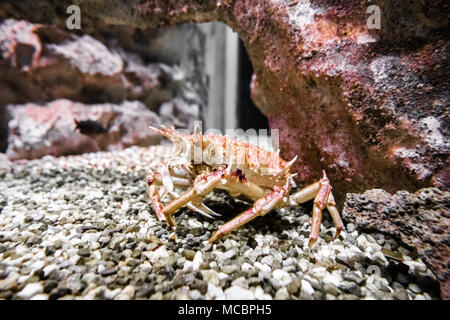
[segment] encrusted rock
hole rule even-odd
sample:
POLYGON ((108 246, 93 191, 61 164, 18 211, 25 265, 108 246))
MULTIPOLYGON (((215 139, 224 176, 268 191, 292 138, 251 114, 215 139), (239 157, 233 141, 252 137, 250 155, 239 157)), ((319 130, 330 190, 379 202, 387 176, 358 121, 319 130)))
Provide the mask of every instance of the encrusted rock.
POLYGON ((450 284, 448 268, 450 261, 449 249, 450 245, 450 193, 434 188, 428 188, 417 191, 414 195, 403 190, 392 195, 381 189, 376 189, 368 191, 363 194, 348 194, 342 214, 344 219, 366 229, 371 229, 390 234, 399 238, 408 245, 417 249, 418 253, 435 275, 441 284, 441 296, 446 299, 450 298, 450 284))
MULTIPOLYGON (((201 106, 205 100, 203 78, 196 74, 188 74, 186 68, 197 70, 203 67, 201 58, 196 56, 196 62, 191 61, 193 52, 180 64, 174 55, 163 64, 155 57, 149 64, 147 56, 155 56, 155 48, 147 42, 171 41, 170 34, 164 38, 165 31, 154 32, 148 31, 138 33, 134 27, 124 27, 118 30, 111 28, 96 28, 95 36, 87 35, 77 35, 55 25, 34 24, 27 21, 10 19, 0 21, 0 151, 5 152, 8 145, 8 123, 12 117, 6 105, 19 105, 32 102, 41 104, 53 102, 59 99, 66 99, 86 104, 102 104, 107 103, 119 105, 126 101, 140 103, 153 112, 160 113, 165 124, 185 128, 193 128, 193 121, 198 119, 201 106), (159 36, 164 39, 157 41, 159 36), (139 37, 132 34, 139 33, 139 37)), ((189 34, 194 42, 202 35, 193 25, 182 28, 171 37, 177 38, 184 33, 189 34)), ((127 124, 125 129, 133 131, 133 124, 127 124)), ((92 147, 85 150, 81 149, 77 152, 92 152, 92 147)), ((183 50, 190 50, 193 46, 186 45, 183 50)), ((169 55, 166 48, 160 55, 169 55)), ((180 57, 185 53, 180 49, 180 57)), ((124 141, 125 146, 131 141, 124 141)))
POLYGON ((10 114, 9 131, 7 155, 12 159, 30 159, 39 158, 45 155, 51 155, 55 156, 105 150, 115 150, 134 145, 151 145, 160 141, 160 137, 147 127, 151 124, 158 126, 160 122, 159 117, 153 112, 149 110, 140 102, 124 102, 120 105, 107 104, 87 105, 63 99, 54 101, 42 106, 32 103, 21 105, 9 105, 8 110, 10 114), (75 120, 91 120, 96 121, 104 127, 107 132, 95 135, 86 135, 76 130, 75 120))

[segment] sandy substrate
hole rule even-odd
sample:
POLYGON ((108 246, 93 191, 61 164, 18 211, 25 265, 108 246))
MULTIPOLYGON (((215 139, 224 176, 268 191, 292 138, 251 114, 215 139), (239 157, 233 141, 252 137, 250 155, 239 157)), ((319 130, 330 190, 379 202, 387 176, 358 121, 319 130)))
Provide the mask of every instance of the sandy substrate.
POLYGON ((223 215, 221 219, 213 221, 183 208, 176 216, 177 227, 173 229, 157 220, 147 198, 144 178, 148 169, 156 167, 171 157, 171 149, 164 145, 148 148, 133 147, 120 152, 105 152, 56 158, 50 157, 32 161, 10 162, 4 158, 0 158, 0 298, 11 299, 320 299, 431 299, 439 297, 438 287, 431 273, 413 251, 395 239, 378 233, 366 234, 348 223, 338 240, 333 240, 335 229, 326 213, 320 232, 320 239, 311 251, 307 246, 311 217, 311 203, 281 212, 275 211, 250 223, 212 245, 206 241, 218 226, 246 208, 246 204, 219 192, 208 198, 207 205, 223 215))

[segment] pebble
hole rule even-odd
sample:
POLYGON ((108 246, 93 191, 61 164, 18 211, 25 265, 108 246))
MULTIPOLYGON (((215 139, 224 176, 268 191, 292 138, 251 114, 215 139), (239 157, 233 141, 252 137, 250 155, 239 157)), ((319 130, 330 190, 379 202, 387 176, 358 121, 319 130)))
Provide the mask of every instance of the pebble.
POLYGON ((132 300, 135 294, 135 290, 134 286, 128 285, 115 297, 115 300, 132 300))
POLYGON ((254 294, 251 290, 244 289, 238 286, 232 286, 224 291, 226 299, 231 300, 254 300, 255 298, 254 294))
POLYGON ((352 223, 348 223, 346 226, 348 232, 351 233, 355 231, 356 229, 355 230, 355 225, 352 223))
POLYGON ((278 289, 275 295, 275 300, 285 300, 289 299, 289 294, 286 288, 282 288, 278 289))
POLYGON ((6 279, 0 280, 0 290, 5 291, 9 290, 15 287, 17 284, 19 278, 19 274, 15 272, 12 272, 6 279))
POLYGON ((192 261, 194 259, 196 252, 193 250, 188 249, 184 249, 182 252, 182 256, 186 258, 187 259, 192 261))
POLYGON ((227 265, 223 267, 222 267, 221 271, 226 274, 229 275, 230 275, 238 271, 239 271, 239 267, 238 266, 233 264, 234 265, 227 265))
POLYGON ((408 289, 414 293, 417 294, 422 293, 422 289, 416 284, 415 283, 411 283, 408 285, 408 289))
POLYGON ((395 289, 394 292, 393 297, 398 300, 409 300, 409 296, 406 290, 404 289, 395 289))
POLYGON ((43 293, 43 288, 44 290, 42 283, 29 283, 18 293, 17 294, 18 297, 25 300, 29 299, 38 294, 43 293))
POLYGON ((301 280, 301 292, 308 296, 313 296, 315 291, 314 290, 309 282, 305 280, 301 280))
POLYGON ((347 293, 357 296, 361 296, 361 288, 355 283, 351 282, 348 282, 340 284, 338 288, 344 292, 347 293))
POLYGON ((334 296, 338 296, 340 294, 340 290, 334 284, 330 283, 325 283, 323 287, 324 292, 330 294, 334 296))

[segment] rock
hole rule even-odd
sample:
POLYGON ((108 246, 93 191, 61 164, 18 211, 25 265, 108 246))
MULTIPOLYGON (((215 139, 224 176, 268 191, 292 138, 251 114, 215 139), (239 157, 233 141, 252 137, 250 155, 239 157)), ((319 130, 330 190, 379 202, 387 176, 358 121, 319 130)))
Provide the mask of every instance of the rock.
POLYGON ((194 250, 184 249, 182 252, 182 256, 186 258, 187 259, 192 261, 194 259, 196 252, 194 250))
POLYGON ((301 294, 305 295, 307 297, 311 297, 313 296, 315 291, 314 290, 309 282, 305 280, 301 280, 301 294))
POLYGON ((115 300, 132 300, 135 294, 135 289, 133 286, 129 285, 124 288, 121 293, 118 294, 115 298, 115 300))
POLYGON ((17 294, 18 297, 25 300, 30 299, 35 295, 43 293, 43 288, 44 290, 42 283, 41 283, 35 282, 37 283, 30 283, 28 284, 18 293, 17 294))
POLYGON ((274 280, 278 285, 278 286, 283 287, 287 286, 292 280, 292 277, 286 272, 282 270, 279 269, 272 271, 272 275, 274 280))
POLYGON ((223 267, 222 267, 221 271, 226 274, 230 275, 238 271, 239 271, 239 267, 233 264, 231 265, 227 265, 223 267))
POLYGON ((82 248, 78 250, 78 255, 84 257, 88 257, 90 256, 90 252, 89 248, 82 248))
POLYGON ((227 300, 253 300, 256 298, 255 297, 252 291, 245 289, 242 288, 238 286, 233 286, 225 290, 225 296, 227 300))
POLYGON ((343 277, 345 280, 353 282, 359 285, 360 285, 364 282, 364 278, 358 275, 354 272, 348 272, 344 274, 343 277))
POLYGON ((210 283, 208 283, 208 287, 207 296, 211 298, 212 299, 223 299, 224 297, 224 293, 222 289, 221 288, 210 283))
POLYGON ((418 253, 437 278, 441 285, 441 293, 443 298, 450 297, 450 283, 447 265, 450 263, 448 252, 448 245, 450 241, 450 219, 447 208, 450 197, 450 193, 434 188, 420 189, 414 195, 405 191, 398 192, 393 196, 385 191, 377 189, 368 191, 363 194, 348 194, 342 214, 344 220, 351 221, 360 227, 374 229, 397 237, 410 246, 416 248, 418 253))
POLYGON ((409 300, 409 296, 406 290, 404 289, 396 289, 394 292, 394 298, 398 300, 409 300))
POLYGON ((354 265, 355 265, 355 261, 345 254, 343 253, 339 253, 335 258, 336 262, 344 265, 352 269, 353 269, 354 265))
POLYGON ((408 285, 408 289, 412 291, 413 293, 417 294, 422 293, 422 289, 416 284, 415 283, 411 283, 408 285))
POLYGON ((289 293, 293 295, 298 293, 298 292, 301 287, 301 281, 298 279, 294 279, 287 285, 287 289, 289 293))
POLYGON ((339 285, 339 289, 346 293, 348 293, 357 296, 361 296, 361 290, 359 286, 355 283, 351 282, 347 282, 339 285))
POLYGON ((299 260, 299 264, 300 270, 304 273, 306 273, 308 270, 308 262, 307 264, 306 260, 301 260, 300 262, 299 260))
POLYGON ((194 25, 180 27, 178 30, 138 31, 133 28, 123 28, 116 30, 109 28, 98 28, 94 39, 91 35, 77 35, 67 30, 65 25, 59 28, 53 24, 33 24, 23 20, 3 19, 0 25, 0 55, 5 62, 1 67, 0 86, 4 89, 0 98, 2 109, 0 116, 0 147, 3 152, 7 146, 7 124, 8 118, 3 106, 10 104, 22 104, 26 102, 41 102, 65 99, 89 104, 110 102, 116 104, 125 101, 139 101, 155 112, 158 108, 164 122, 169 125, 173 123, 182 128, 192 128, 194 120, 199 118, 199 109, 205 94, 206 85, 200 75, 195 74, 202 66, 201 50, 197 43, 204 34, 194 25), (176 40, 185 42, 183 49, 171 52, 154 44, 162 42, 167 43, 176 40), (164 59, 166 63, 145 63, 146 57, 152 55, 152 61, 164 59), (134 32, 139 33, 139 37, 129 35, 134 32), (187 51, 197 58, 188 57, 187 51), (145 50, 138 50, 141 45, 145 50), (167 64, 174 64, 173 68, 167 64))
POLYGON ((347 231, 350 233, 351 233, 356 230, 355 225, 352 223, 348 223, 346 226, 347 231))
POLYGON ((334 296, 338 296, 340 294, 340 290, 333 284, 331 283, 325 283, 323 287, 323 291, 326 293, 330 294, 334 296))
POLYGON ((217 285, 218 287, 220 282, 219 280, 218 273, 214 270, 204 270, 200 272, 202 272, 203 278, 206 282, 211 284, 217 287, 217 285))
POLYGON ((282 288, 278 289, 275 295, 275 300, 288 300, 290 297, 288 292, 286 288, 282 288))
POLYGON ((42 106, 32 103, 21 105, 9 105, 8 110, 10 119, 9 128, 8 148, 5 153, 12 159, 30 159, 39 158, 45 155, 52 155, 57 156, 77 153, 116 149, 138 144, 143 145, 149 145, 157 143, 160 139, 155 132, 148 129, 148 125, 159 126, 159 119, 157 115, 145 107, 142 103, 125 101, 121 105, 105 104, 87 105, 67 100, 56 100, 42 106), (107 132, 95 135, 85 135, 74 129, 74 120, 90 120, 97 121, 105 128, 107 132))
POLYGON ((49 298, 50 297, 46 294, 37 294, 33 296, 30 300, 48 300, 49 298))
POLYGON ((15 287, 19 278, 19 274, 16 273, 16 272, 12 272, 4 279, 0 280, 0 290, 5 291, 7 291, 15 287))
POLYGON ((388 264, 388 262, 385 256, 379 250, 372 255, 372 261, 377 264, 381 266, 386 267, 388 264))

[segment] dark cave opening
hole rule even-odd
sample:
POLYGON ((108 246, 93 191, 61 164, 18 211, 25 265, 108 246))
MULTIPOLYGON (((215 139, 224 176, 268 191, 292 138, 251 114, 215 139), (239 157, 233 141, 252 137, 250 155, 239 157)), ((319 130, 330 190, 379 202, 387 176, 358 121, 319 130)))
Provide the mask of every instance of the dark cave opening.
POLYGON ((260 111, 251 98, 251 90, 250 85, 253 72, 253 67, 244 45, 241 39, 239 39, 238 60, 238 77, 237 100, 237 123, 238 127, 244 130, 253 129, 269 129, 269 123, 267 117, 260 111))

